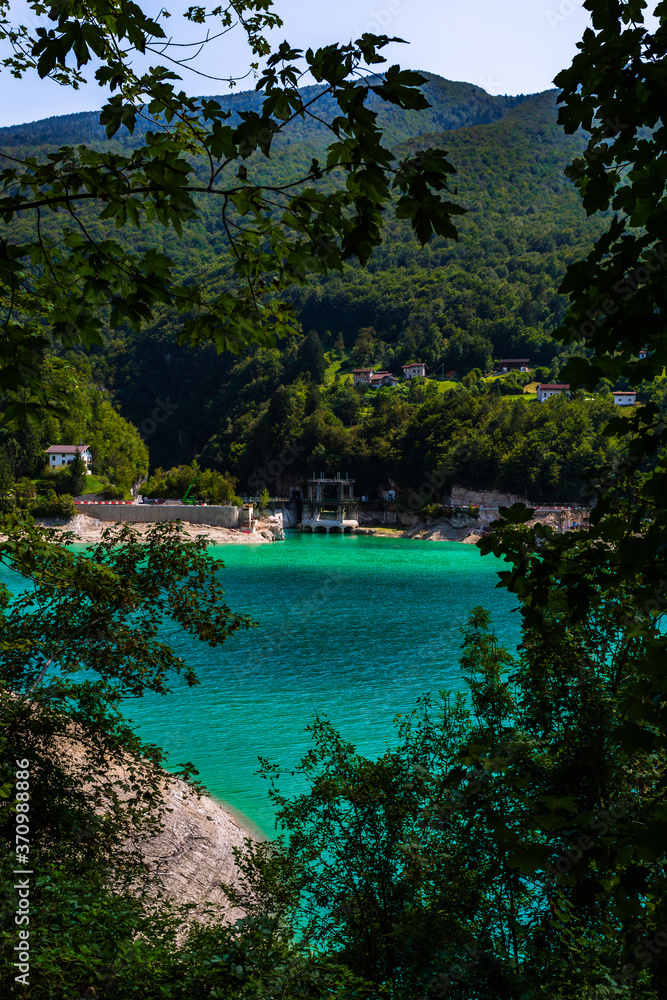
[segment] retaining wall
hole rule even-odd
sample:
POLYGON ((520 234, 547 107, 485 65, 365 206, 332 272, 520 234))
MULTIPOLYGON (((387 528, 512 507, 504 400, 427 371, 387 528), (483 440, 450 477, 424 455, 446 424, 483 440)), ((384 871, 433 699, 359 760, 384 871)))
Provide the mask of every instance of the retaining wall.
MULTIPOLYGON (((474 491, 458 486, 453 486, 451 490, 451 504, 459 506, 472 505, 484 507, 512 506, 515 502, 527 503, 525 496, 522 496, 494 491, 474 491)), ((532 506, 528 501, 528 506, 532 506)))
POLYGON ((233 506, 205 506, 171 505, 92 503, 76 503, 77 512, 107 522, 149 523, 179 520, 189 523, 234 528, 239 528, 242 508, 233 506))

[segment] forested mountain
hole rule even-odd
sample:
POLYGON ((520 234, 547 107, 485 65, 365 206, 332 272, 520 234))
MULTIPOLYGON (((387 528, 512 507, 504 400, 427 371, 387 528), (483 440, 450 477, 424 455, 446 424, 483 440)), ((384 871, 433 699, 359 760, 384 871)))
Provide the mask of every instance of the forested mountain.
MULTIPOLYGON (((399 110, 373 93, 369 96, 368 107, 378 113, 380 124, 392 142, 404 141, 425 132, 442 131, 491 122, 503 117, 509 110, 527 99, 526 95, 510 96, 488 95, 482 88, 468 83, 448 81, 438 76, 423 72, 428 81, 421 88, 432 106, 424 111, 399 110)), ((86 143, 106 143, 105 131, 99 120, 99 112, 92 111, 49 118, 23 124, 0 128, 0 147, 28 147, 86 143)), ((313 119, 296 119, 282 139, 283 144, 294 144, 306 141, 311 143, 326 135, 325 126, 313 119)), ((261 111, 262 95, 252 92, 242 92, 237 94, 211 95, 208 99, 216 100, 233 114, 231 121, 237 120, 237 110, 261 111)), ((124 129, 114 139, 121 147, 137 145, 151 126, 148 118, 140 119, 132 136, 124 129)), ((338 111, 329 95, 323 95, 317 105, 318 117, 330 121, 338 111)), ((305 103, 315 98, 320 88, 312 86, 301 90, 305 103)))
MULTIPOLYGON (((392 428, 377 425, 376 404, 361 400, 334 377, 363 362, 400 372, 400 365, 417 357, 430 369, 455 370, 460 378, 473 369, 488 369, 493 357, 526 357, 556 376, 558 347, 548 334, 563 316, 565 303, 557 290, 567 264, 584 256, 605 220, 588 220, 563 169, 582 150, 582 136, 566 136, 556 124, 555 90, 526 98, 491 97, 479 88, 430 76, 424 87, 432 106, 427 112, 405 112, 375 103, 396 153, 427 146, 444 147, 456 169, 457 199, 466 207, 457 244, 438 237, 421 249, 407 223, 387 217, 385 242, 366 267, 349 265, 345 272, 290 291, 306 338, 271 352, 254 348, 243 357, 215 354, 212 348, 178 348, 174 317, 166 313, 140 336, 117 332, 91 361, 98 381, 113 394, 124 415, 143 431, 153 466, 170 466, 199 456, 201 461, 236 476, 244 490, 252 473, 264 467, 286 439, 299 443, 301 457, 292 470, 345 466, 361 480, 394 473, 406 485, 427 470, 423 460, 406 459, 415 430, 416 407, 400 412, 399 397, 383 406, 392 428)), ((229 260, 218 253, 221 220, 214 208, 202 206, 200 217, 188 226, 180 243, 174 235, 143 231, 130 238, 143 245, 157 245, 177 258, 182 278, 216 288, 232 280, 229 260)), ((0 130, 0 145, 24 152, 44 151, 48 143, 103 140, 95 114, 71 116, 0 130)), ((254 167, 262 181, 287 176, 295 163, 308 164, 324 140, 318 123, 302 125, 274 150, 272 161, 254 167)), ((478 485, 513 487, 504 469, 517 466, 507 453, 476 469, 470 455, 445 449, 462 477, 478 485)), ((563 486, 560 463, 552 454, 548 487, 538 467, 515 486, 549 495, 563 486)), ((583 467, 578 460, 566 479, 576 483, 583 467)), ((245 94, 223 99, 233 109, 245 94)), ((444 462, 444 451, 435 449, 432 462, 444 462)), ((508 418, 499 411, 494 418, 501 426, 508 418)), ((120 136, 121 146, 135 140, 120 136)))

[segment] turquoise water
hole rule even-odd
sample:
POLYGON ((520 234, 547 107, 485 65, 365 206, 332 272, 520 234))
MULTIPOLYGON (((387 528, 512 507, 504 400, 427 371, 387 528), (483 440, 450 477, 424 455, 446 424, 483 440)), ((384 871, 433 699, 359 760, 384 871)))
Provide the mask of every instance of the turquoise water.
MULTIPOLYGON (((251 615, 258 627, 232 635, 221 648, 211 649, 173 631, 170 637, 198 674, 200 685, 192 690, 176 678, 171 696, 127 700, 125 710, 143 738, 166 749, 170 766, 192 760, 209 791, 238 811, 268 836, 273 833, 273 816, 264 781, 256 775, 259 754, 289 768, 309 746, 305 728, 316 713, 326 715, 363 754, 378 755, 393 741, 393 717, 411 710, 422 693, 464 689, 458 665, 460 629, 471 609, 480 603, 492 613, 499 639, 512 650, 518 641, 518 615, 511 612, 516 602, 503 590, 495 590, 499 563, 491 557, 482 558, 475 546, 377 537, 291 534, 285 543, 215 547, 209 550, 226 565, 221 574, 230 608, 251 615)), ((282 771, 281 790, 298 790, 286 770, 282 771)))
MULTIPOLYGON (((458 664, 462 626, 473 607, 481 604, 492 613, 499 640, 512 650, 518 641, 519 623, 513 597, 495 587, 500 564, 491 557, 482 558, 475 546, 377 537, 291 534, 283 543, 220 546, 208 550, 225 564, 221 574, 230 608, 251 615, 258 627, 233 634, 221 647, 210 649, 171 627, 163 632, 197 673, 201 684, 190 690, 179 677, 173 679, 171 695, 125 700, 124 711, 144 739, 165 748, 168 766, 193 761, 207 789, 269 837, 274 832, 273 813, 263 780, 256 774, 260 755, 283 765, 281 791, 301 790, 288 771, 310 746, 305 728, 317 713, 325 715, 362 754, 380 755, 394 738, 393 717, 410 712, 424 692, 465 691, 458 664)), ((23 580, 0 571, 15 592, 26 586, 23 580)))

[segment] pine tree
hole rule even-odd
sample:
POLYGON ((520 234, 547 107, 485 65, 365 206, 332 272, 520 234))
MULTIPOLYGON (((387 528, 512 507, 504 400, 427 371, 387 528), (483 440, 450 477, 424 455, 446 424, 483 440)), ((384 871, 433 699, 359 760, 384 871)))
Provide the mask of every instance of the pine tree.
POLYGON ((82 457, 80 452, 77 448, 76 456, 69 467, 70 483, 70 487, 71 491, 74 496, 80 496, 83 490, 85 484, 87 473, 87 467, 86 463, 82 457))

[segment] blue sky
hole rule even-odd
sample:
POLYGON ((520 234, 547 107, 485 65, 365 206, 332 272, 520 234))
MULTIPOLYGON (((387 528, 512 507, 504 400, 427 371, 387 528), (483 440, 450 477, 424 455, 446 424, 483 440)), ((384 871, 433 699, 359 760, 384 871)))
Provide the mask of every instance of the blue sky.
MULTIPOLYGON (((570 62, 589 17, 577 0, 378 0, 276 0, 275 6, 285 22, 275 39, 286 38, 297 47, 317 46, 334 41, 349 40, 366 31, 400 36, 411 44, 391 46, 390 61, 481 86, 490 93, 531 93, 549 88, 555 74, 570 62)), ((76 92, 33 77, 16 81, 3 69, 1 77, 0 126, 101 107, 104 95, 94 83, 76 92)), ((196 65, 214 78, 242 72, 248 65, 248 54, 239 36, 231 37, 209 46, 196 65)), ((225 93, 226 85, 190 73, 182 74, 187 91, 198 94, 225 93)), ((190 41, 199 35, 176 13, 189 5, 189 0, 178 7, 167 4, 173 15, 167 23, 177 41, 190 41)), ((17 12, 16 20, 26 24, 35 23, 28 5, 11 4, 17 12)), ((143 3, 146 9, 160 10, 163 4, 143 3)))

